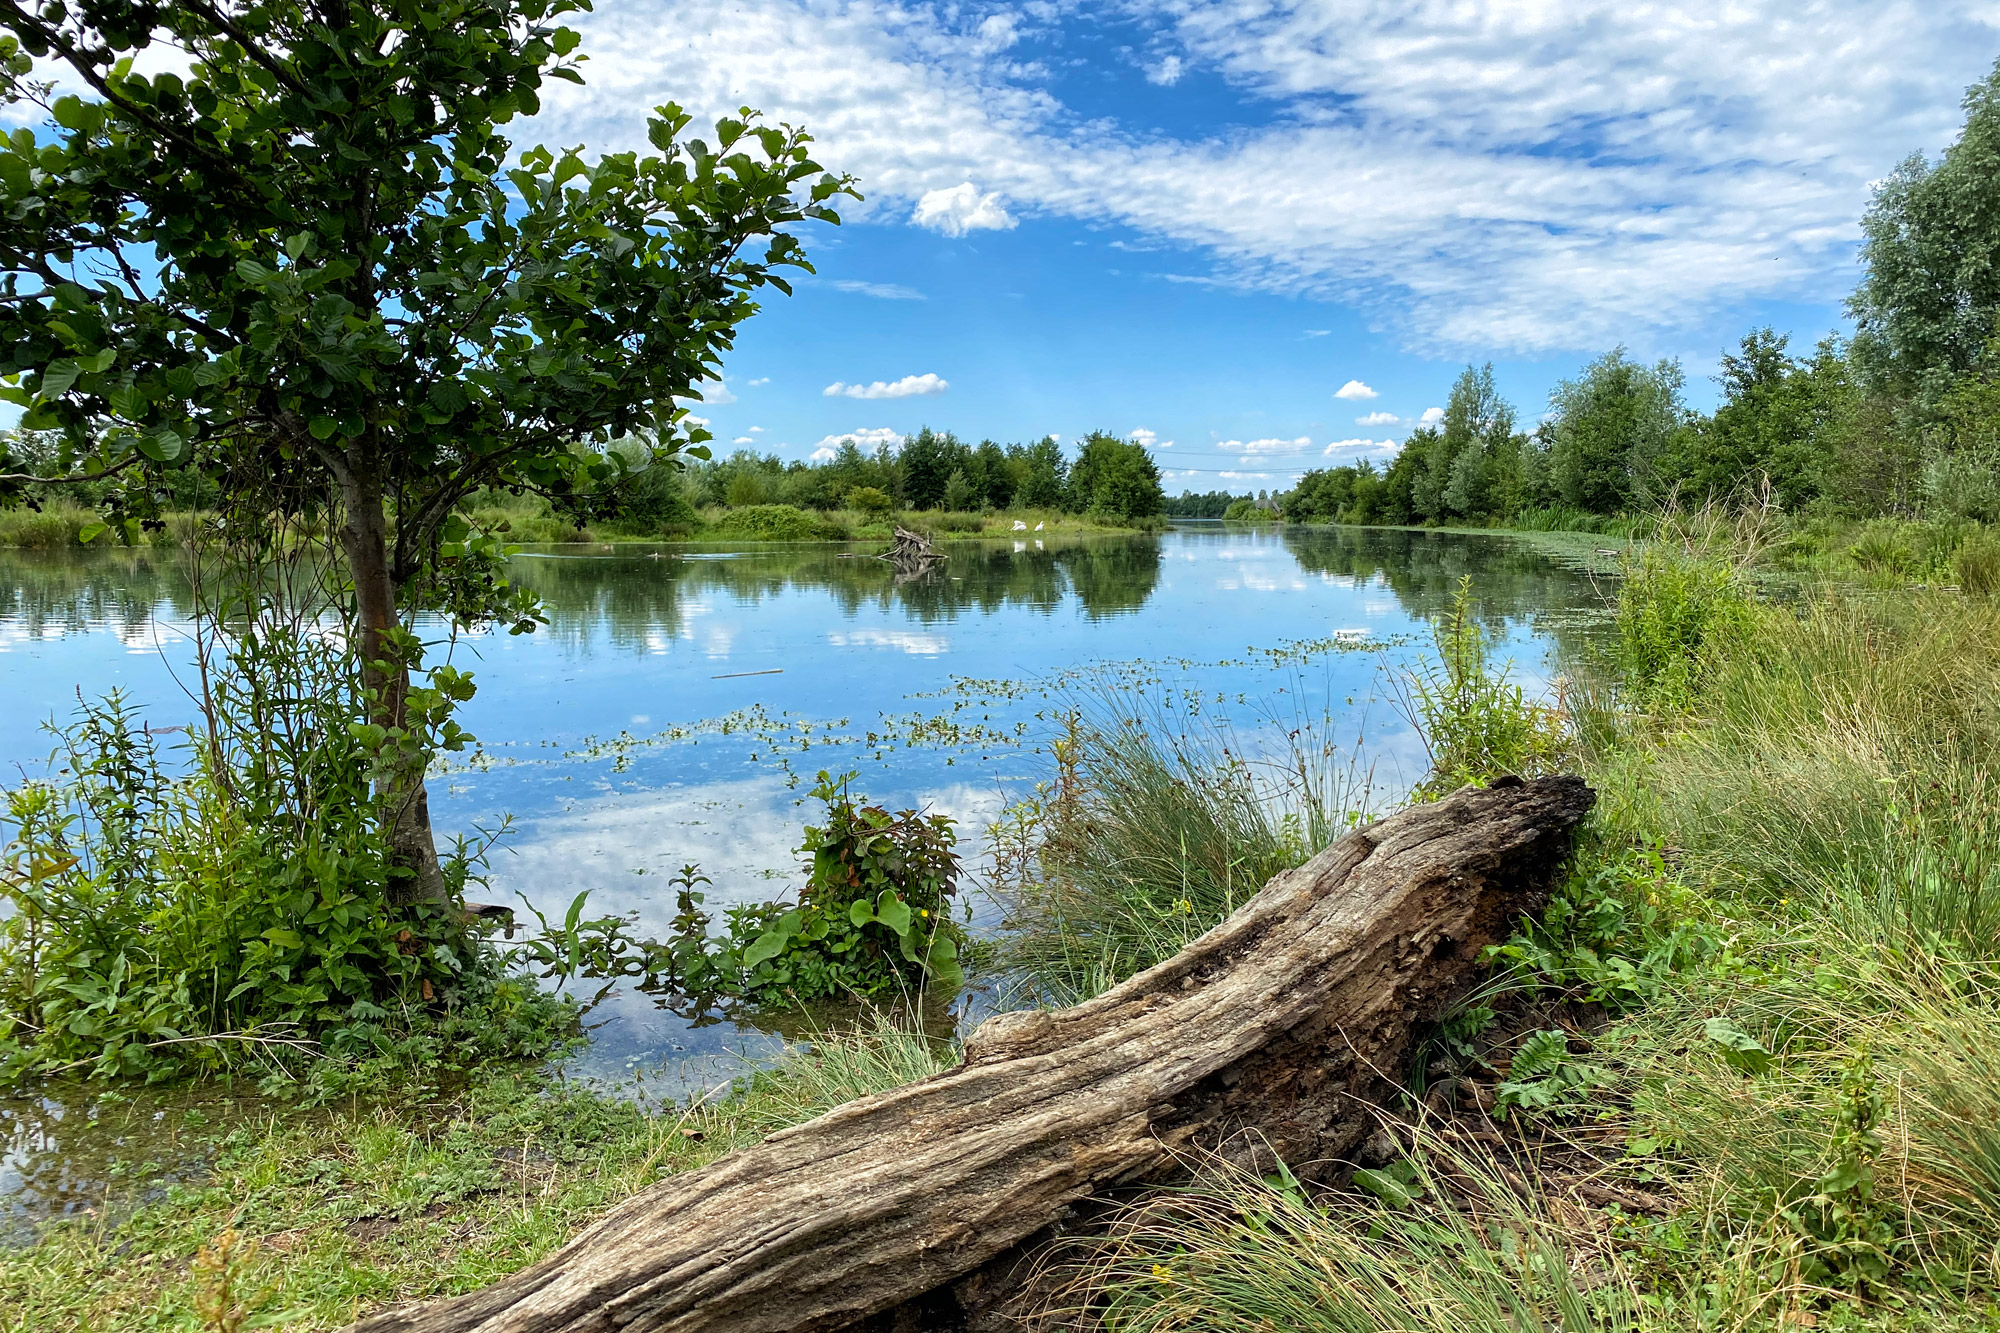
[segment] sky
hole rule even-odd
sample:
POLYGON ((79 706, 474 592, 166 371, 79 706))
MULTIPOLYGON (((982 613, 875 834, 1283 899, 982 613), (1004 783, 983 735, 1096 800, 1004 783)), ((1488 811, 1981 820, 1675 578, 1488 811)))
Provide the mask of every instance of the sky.
POLYGON ((1139 0, 921 4, 860 0, 598 0, 596 11, 564 20, 583 32, 584 86, 550 82, 541 115, 510 127, 517 142, 645 152, 647 109, 673 99, 703 123, 747 105, 812 131, 821 163, 852 175, 866 199, 800 231, 817 272, 751 320, 699 406, 719 446, 808 458, 845 438, 892 443, 923 425, 1006 442, 1107 430, 1153 447, 1170 491, 1283 487, 1305 468, 1387 455, 1445 396, 1464 365, 1489 361, 1525 423, 1539 418, 1554 385, 1609 348, 1682 361, 1692 406, 1712 405, 1717 357, 1752 327, 1770 324, 1801 349, 1842 328, 1870 186, 1913 152, 1939 153, 1958 130, 1962 92, 2000 57, 2000 0, 1721 0, 1703 5, 1583 0, 1139 0))
POLYGON ((673 98, 703 121, 745 105, 810 129, 823 164, 854 175, 866 201, 801 234, 819 273, 751 321, 701 407, 719 444, 805 458, 841 439, 892 440, 923 425, 1003 442, 1104 429, 1152 444, 1171 490, 1284 486, 1304 468, 1390 454, 1468 363, 1493 361, 1503 391, 1532 423, 1556 383, 1608 348, 1682 360, 1693 405, 1712 404, 1717 357, 1752 327, 1769 323, 1803 349, 1840 328, 1870 186, 1912 152, 1938 153, 1957 133, 1962 93, 2000 57, 2000 4, 1727 0, 1713 5, 1455 0, 1128 0, 1124 3, 892 4, 870 0, 604 0, 582 21, 585 86, 556 85, 537 126, 562 144, 643 149, 645 108, 673 98))

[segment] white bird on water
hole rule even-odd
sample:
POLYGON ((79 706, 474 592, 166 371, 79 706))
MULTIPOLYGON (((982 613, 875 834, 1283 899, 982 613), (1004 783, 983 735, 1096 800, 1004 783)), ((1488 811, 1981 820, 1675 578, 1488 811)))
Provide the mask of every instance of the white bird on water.
POLYGON ((1039 522, 1034 526, 1034 531, 1039 532, 1043 530, 1044 526, 1044 522, 1039 522))
POLYGON ((1012 531, 1022 531, 1027 530, 1027 526, 1025 522, 1021 520, 1014 520, 1012 526, 1012 531))

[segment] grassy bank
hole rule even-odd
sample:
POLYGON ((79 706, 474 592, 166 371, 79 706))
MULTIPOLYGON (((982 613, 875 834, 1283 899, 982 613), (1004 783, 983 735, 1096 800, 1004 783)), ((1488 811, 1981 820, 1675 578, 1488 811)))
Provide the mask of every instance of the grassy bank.
MULTIPOLYGON (((1533 771, 1550 752, 1505 741, 1546 725, 1564 729, 1602 798, 1571 871, 1546 912, 1497 954, 1492 984, 1443 1023, 1414 1072, 1392 1148, 1337 1190, 1210 1172, 1191 1192, 1146 1201, 1072 1256, 1070 1327, 1116 1330, 1590 1329, 1995 1328, 2000 1304, 2000 759, 2000 610, 1989 597, 1939 589, 1824 583, 1771 602, 1756 598, 1758 561, 1787 555, 1727 523, 1677 524, 1628 561, 1608 630, 1576 661, 1565 701, 1435 688, 1417 711, 1442 771, 1533 771)), ((1105 903, 1097 870, 1053 842, 1022 901, 1032 934, 1059 937, 1091 957, 1144 961, 1150 934, 1117 923, 1174 920, 1189 935, 1227 909, 1137 854, 1124 859, 1113 912, 1079 913, 1064 895, 1105 903)), ((1114 729, 1074 760, 1085 790, 1106 774, 1131 823, 1199 865, 1210 846, 1257 846, 1162 799, 1130 809, 1131 740, 1114 729)), ((1438 660, 1462 659, 1450 619, 1438 626, 1438 660)))
POLYGON ((612 1204, 668 1174, 685 1171, 846 1100, 930 1074, 942 1065, 933 1042, 885 1024, 859 1033, 822 1037, 774 1069, 743 1079, 692 1109, 608 1099, 534 1074, 489 1071, 457 1094, 423 1103, 311 1111, 217 1094, 166 1103, 98 1097, 92 1115, 102 1139, 123 1144, 137 1119, 150 1133, 144 1143, 169 1161, 102 1159, 102 1198, 88 1213, 48 1225, 30 1248, 0 1249, 0 1328, 12 1333, 157 1329, 337 1328, 385 1304, 470 1290, 539 1259, 612 1204), (162 1175, 184 1174, 189 1183, 158 1186, 162 1175))
MULTIPOLYGON (((532 544, 651 542, 701 540, 740 541, 888 541, 898 525, 941 537, 1018 538, 1160 530, 1165 520, 1142 520, 1131 524, 1050 509, 1015 509, 988 512, 812 510, 782 504, 708 508, 692 512, 687 520, 663 525, 621 520, 581 523, 553 512, 545 502, 521 498, 505 504, 482 504, 472 509, 475 522, 514 541, 532 544)), ((0 548, 52 550, 78 548, 82 533, 99 520, 96 511, 71 505, 47 505, 42 510, 0 509, 0 548)), ((164 531, 141 534, 141 545, 176 546, 184 542, 192 515, 168 514, 164 531)))

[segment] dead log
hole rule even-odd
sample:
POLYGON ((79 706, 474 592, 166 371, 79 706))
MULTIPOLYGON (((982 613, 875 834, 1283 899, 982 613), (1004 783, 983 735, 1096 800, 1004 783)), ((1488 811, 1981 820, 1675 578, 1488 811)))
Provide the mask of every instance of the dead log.
POLYGON ((926 535, 897 525, 894 529, 892 545, 880 558, 890 561, 902 572, 921 572, 945 560, 945 556, 926 535))
MULTIPOLYGON (((1065 1010, 997 1015, 972 1034, 962 1066, 916 1084, 861 1099, 633 1197, 548 1259, 474 1294, 374 1316, 354 1333, 801 1333, 837 1329, 943 1289, 983 1266, 989 1290, 995 1265, 1085 1200, 1171 1171, 1181 1148, 1265 1143, 1297 1168, 1329 1175, 1375 1126, 1368 1105, 1393 1094, 1413 1036, 1475 972, 1482 947, 1507 935, 1519 913, 1538 904, 1594 796, 1579 778, 1504 781, 1411 809, 1345 836, 1303 867, 1277 876, 1236 913, 1174 957, 1091 1001, 1065 1010)), ((966 1300, 984 1304, 978 1280, 957 1287, 966 1300)))

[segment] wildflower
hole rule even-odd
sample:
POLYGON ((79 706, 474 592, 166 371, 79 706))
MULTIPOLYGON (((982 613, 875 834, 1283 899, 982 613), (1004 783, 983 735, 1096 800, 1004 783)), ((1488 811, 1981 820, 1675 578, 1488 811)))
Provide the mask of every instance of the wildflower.
POLYGON ((1171 1269, 1165 1264, 1154 1264, 1151 1271, 1154 1277, 1159 1281, 1166 1282, 1171 1281, 1171 1269))

